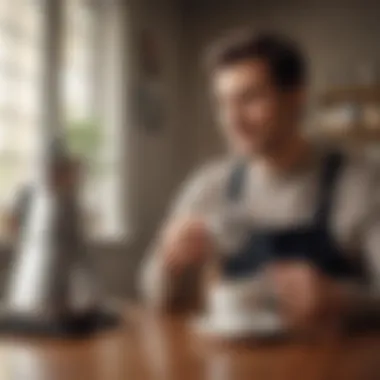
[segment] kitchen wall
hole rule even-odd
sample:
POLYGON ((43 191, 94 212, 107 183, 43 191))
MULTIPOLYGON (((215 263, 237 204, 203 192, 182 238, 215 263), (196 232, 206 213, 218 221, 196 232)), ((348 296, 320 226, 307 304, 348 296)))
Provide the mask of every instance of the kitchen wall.
POLYGON ((210 0, 185 1, 185 11, 187 18, 185 40, 190 50, 191 59, 187 67, 191 96, 189 102, 191 110, 188 114, 188 122, 196 128, 197 163, 220 151, 222 147, 210 110, 207 88, 207 79, 198 62, 209 43, 228 30, 243 27, 250 27, 255 30, 273 30, 285 33, 298 41, 310 58, 312 78, 311 94, 311 112, 313 112, 315 96, 329 84, 349 83, 357 81, 360 76, 359 72, 369 64, 376 64, 380 76, 380 5, 379 1, 339 0, 334 1, 318 0, 258 0, 254 1, 244 0, 226 0, 222 1, 210 0))
POLYGON ((182 14, 179 2, 174 0, 130 0, 126 16, 127 31, 126 84, 128 92, 126 116, 125 153, 125 182, 126 186, 125 201, 125 211, 130 232, 122 246, 112 244, 97 247, 94 251, 99 269, 110 289, 120 294, 134 295, 136 280, 141 260, 179 184, 186 174, 192 160, 191 133, 183 121, 184 93, 182 83, 184 74, 181 70, 183 25, 182 14), (138 41, 139 35, 143 29, 148 29, 156 36, 161 52, 167 111, 167 118, 160 133, 149 133, 137 124, 132 112, 136 86, 141 74, 138 61, 138 41))

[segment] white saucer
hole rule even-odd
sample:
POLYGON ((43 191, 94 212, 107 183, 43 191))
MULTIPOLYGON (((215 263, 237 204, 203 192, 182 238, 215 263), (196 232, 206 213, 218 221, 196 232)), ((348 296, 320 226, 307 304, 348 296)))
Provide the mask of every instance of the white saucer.
POLYGON ((280 317, 272 312, 257 312, 253 315, 243 317, 223 318, 207 315, 196 318, 192 322, 193 328, 199 333, 225 339, 238 339, 254 337, 263 337, 281 335, 285 333, 285 327, 280 317))

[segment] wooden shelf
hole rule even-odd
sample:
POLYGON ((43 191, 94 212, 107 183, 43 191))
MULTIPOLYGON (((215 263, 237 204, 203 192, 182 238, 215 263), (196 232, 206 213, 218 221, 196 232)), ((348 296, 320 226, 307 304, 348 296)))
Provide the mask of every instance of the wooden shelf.
POLYGON ((314 136, 321 140, 328 141, 336 143, 340 143, 354 145, 359 145, 380 144, 380 127, 377 129, 367 129, 359 128, 348 131, 350 132, 334 131, 328 131, 325 127, 325 129, 321 128, 319 131, 314 134, 314 136))
POLYGON ((361 104, 376 103, 380 105, 380 85, 375 86, 365 87, 353 87, 339 88, 328 91, 321 96, 320 100, 323 105, 332 105, 340 103, 354 103, 361 104))

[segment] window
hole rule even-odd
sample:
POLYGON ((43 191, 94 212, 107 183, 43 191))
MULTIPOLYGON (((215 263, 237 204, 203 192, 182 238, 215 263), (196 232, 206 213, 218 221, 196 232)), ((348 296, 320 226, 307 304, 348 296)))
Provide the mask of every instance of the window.
POLYGON ((23 182, 29 180, 28 175, 32 168, 36 143, 40 111, 38 106, 39 90, 38 83, 41 77, 41 40, 40 36, 41 12, 32 1, 1 1, 0 6, 0 205, 3 216, 14 197, 15 191, 23 182))
MULTIPOLYGON (((117 2, 80 0, 62 0, 64 12, 63 46, 60 79, 65 131, 69 150, 84 163, 83 207, 89 233, 97 236, 116 237, 123 232, 121 197, 121 151, 123 111, 122 81, 124 69, 118 56, 123 49, 122 13, 117 2)), ((39 119, 43 105, 41 101, 42 56, 41 27, 44 15, 42 0, 13 0, 0 2, 0 205, 3 216, 9 210, 19 188, 31 180, 30 175, 36 162, 35 158, 36 148, 42 132, 39 127, 39 119)))

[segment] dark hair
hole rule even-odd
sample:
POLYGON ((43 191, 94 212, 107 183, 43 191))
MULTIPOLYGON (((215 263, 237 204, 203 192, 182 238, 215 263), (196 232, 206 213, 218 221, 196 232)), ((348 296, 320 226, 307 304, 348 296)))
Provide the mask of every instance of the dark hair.
POLYGON ((217 42, 207 53, 206 58, 206 62, 208 69, 212 72, 218 69, 232 65, 248 59, 259 59, 268 64, 275 83, 281 90, 292 90, 305 84, 307 75, 306 59, 295 42, 279 34, 267 33, 256 34, 251 32, 239 32, 217 42))

